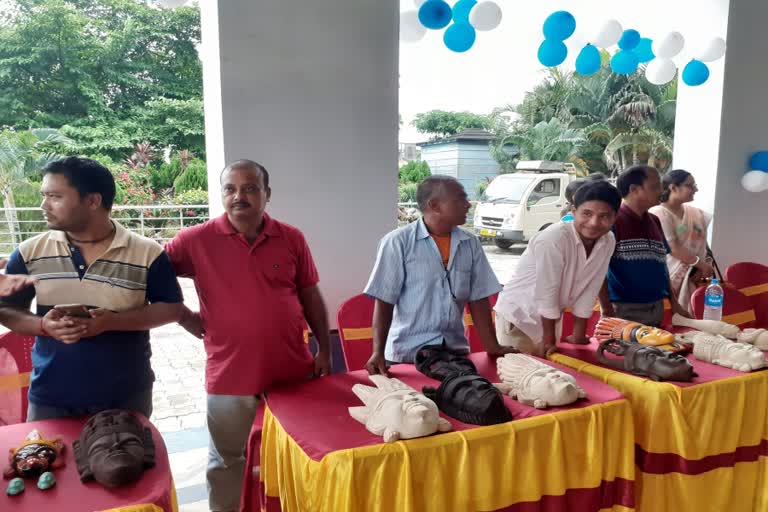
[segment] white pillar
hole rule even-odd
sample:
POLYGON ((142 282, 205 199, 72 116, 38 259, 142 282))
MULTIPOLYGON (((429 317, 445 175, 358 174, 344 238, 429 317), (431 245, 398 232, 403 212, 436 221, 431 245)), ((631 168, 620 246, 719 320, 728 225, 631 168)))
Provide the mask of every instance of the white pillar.
POLYGON ((273 196, 267 211, 276 218, 299 227, 305 233, 317 263, 333 324, 339 303, 362 291, 371 268, 379 238, 396 226, 398 101, 398 3, 390 0, 285 0, 273 1, 235 0, 206 0, 200 3, 202 12, 205 115, 211 214, 221 214, 219 173, 225 162, 243 158, 254 159, 268 168, 273 196))
POLYGON ((698 205, 713 212, 712 248, 723 271, 727 265, 740 261, 754 261, 768 265, 768 192, 750 193, 741 188, 740 179, 747 170, 747 162, 752 152, 768 148, 768 99, 765 86, 768 81, 768 68, 764 64, 768 49, 768 34, 763 27, 768 15, 768 2, 736 0, 708 0, 704 4, 705 11, 696 16, 697 23, 727 23, 727 51, 725 59, 711 67, 715 81, 693 89, 681 84, 677 117, 674 163, 695 173, 700 190, 697 200, 698 205))

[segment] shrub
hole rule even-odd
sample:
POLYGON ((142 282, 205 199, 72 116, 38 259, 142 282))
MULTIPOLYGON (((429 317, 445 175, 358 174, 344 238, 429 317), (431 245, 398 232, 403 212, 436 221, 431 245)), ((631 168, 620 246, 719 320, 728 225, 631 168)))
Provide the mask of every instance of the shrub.
POLYGON ((419 183, 401 183, 398 187, 399 198, 399 202, 416 202, 416 191, 419 183))
POLYGON ((419 183, 432 174, 431 173, 428 163, 424 161, 413 161, 409 162, 399 169, 399 183, 419 183))
POLYGON ((208 194, 207 190, 197 188, 199 189, 192 189, 177 193, 174 197, 174 204, 199 205, 208 204, 208 194))
POLYGON ((207 167, 204 161, 193 157, 190 161, 186 169, 183 173, 176 178, 173 184, 176 194, 190 190, 198 189, 207 190, 207 167))
POLYGON ((164 189, 172 188, 174 186, 174 182, 181 174, 183 170, 181 162, 179 158, 175 157, 168 163, 163 163, 157 168, 150 166, 146 169, 149 171, 149 181, 152 188, 156 193, 164 189))

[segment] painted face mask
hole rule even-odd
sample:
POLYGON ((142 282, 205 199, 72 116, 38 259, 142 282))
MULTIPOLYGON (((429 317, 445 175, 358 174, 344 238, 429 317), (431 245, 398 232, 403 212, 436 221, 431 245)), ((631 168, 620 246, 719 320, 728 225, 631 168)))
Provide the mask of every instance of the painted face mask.
POLYGON ((597 324, 595 330, 595 337, 602 342, 610 339, 614 339, 638 343, 645 345, 658 347, 673 352, 685 352, 690 351, 690 347, 684 344, 677 342, 673 334, 665 330, 622 319, 609 317, 603 317, 597 324))
POLYGON ((42 433, 33 429, 20 446, 9 450, 9 465, 4 471, 4 478, 20 477, 25 479, 38 477, 44 473, 65 466, 63 454, 65 446, 60 438, 46 439, 42 433))
POLYGON ((601 364, 613 368, 626 371, 638 376, 647 377, 655 381, 680 381, 685 382, 690 381, 697 376, 688 360, 682 355, 655 347, 621 340, 611 339, 601 343, 597 350, 597 358, 601 364), (609 358, 605 356, 604 351, 623 357, 623 359, 609 358))
POLYGON ((129 411, 113 409, 100 412, 90 418, 81 432, 79 439, 73 443, 78 472, 82 481, 94 480, 107 487, 117 487, 129 484, 139 479, 145 469, 153 467, 155 463, 155 447, 150 429, 146 427, 129 411))

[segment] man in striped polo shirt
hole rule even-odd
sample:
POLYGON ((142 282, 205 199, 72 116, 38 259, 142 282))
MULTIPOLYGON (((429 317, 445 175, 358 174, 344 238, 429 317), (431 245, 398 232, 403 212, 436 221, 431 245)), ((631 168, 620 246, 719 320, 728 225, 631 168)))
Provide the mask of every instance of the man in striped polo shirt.
POLYGON ((33 369, 29 393, 28 421, 91 414, 107 408, 131 409, 150 417, 152 410, 152 389, 154 378, 150 363, 149 329, 181 319, 182 297, 171 262, 156 242, 130 232, 109 217, 115 194, 115 183, 110 171, 96 161, 77 157, 70 157, 50 163, 43 171, 42 207, 49 231, 23 242, 10 256, 6 273, 35 277, 36 285, 3 298, 0 304, 0 322, 17 333, 37 336, 32 353, 33 369), (70 317, 53 307, 61 304, 81 304, 90 309, 90 318, 70 317), (37 315, 29 311, 30 303, 37 297, 37 315))

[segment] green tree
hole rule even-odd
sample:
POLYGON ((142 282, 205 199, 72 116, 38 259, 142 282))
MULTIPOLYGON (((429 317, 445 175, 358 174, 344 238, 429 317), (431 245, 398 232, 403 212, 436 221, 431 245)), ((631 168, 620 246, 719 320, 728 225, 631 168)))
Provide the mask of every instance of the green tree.
POLYGON ((66 127, 62 131, 76 142, 75 150, 104 153, 116 158, 129 150, 135 142, 146 140, 157 146, 176 145, 202 153, 202 71, 196 48, 200 41, 200 22, 198 8, 159 9, 141 0, 8 0, 9 7, 0 21, 0 124, 23 129, 45 126, 66 127))
POLYGON ((455 135, 467 129, 474 128, 490 130, 494 127, 494 121, 492 117, 468 112, 456 112, 436 110, 417 114, 412 124, 420 133, 431 134, 436 138, 440 138, 455 135))
POLYGON ((18 241, 17 235, 20 231, 17 217, 14 190, 26 184, 31 177, 39 177, 41 168, 61 156, 54 152, 55 148, 68 145, 70 141, 56 130, 52 129, 34 129, 29 131, 17 132, 9 130, 0 131, 0 194, 2 198, 12 244, 18 241))
POLYGON ((429 166, 426 161, 411 161, 404 165, 399 170, 399 183, 414 183, 418 184, 431 174, 429 166))

